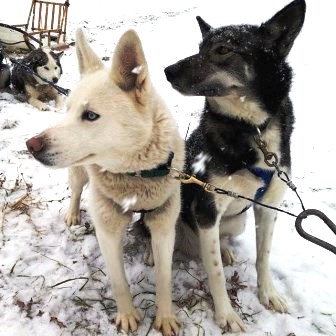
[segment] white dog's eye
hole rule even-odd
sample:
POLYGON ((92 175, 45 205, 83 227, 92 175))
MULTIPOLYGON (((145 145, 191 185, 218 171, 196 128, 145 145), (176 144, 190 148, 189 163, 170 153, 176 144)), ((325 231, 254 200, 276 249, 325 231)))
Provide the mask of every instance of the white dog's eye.
POLYGON ((45 70, 49 70, 49 67, 45 66, 44 68, 45 70))
POLYGON ((94 112, 90 111, 84 111, 82 114, 82 120, 94 121, 98 119, 100 116, 94 112))

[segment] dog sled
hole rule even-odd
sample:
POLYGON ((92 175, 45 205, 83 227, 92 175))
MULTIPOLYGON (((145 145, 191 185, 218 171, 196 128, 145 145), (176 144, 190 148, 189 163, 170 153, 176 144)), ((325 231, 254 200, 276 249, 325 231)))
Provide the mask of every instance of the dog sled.
POLYGON ((70 5, 69 0, 62 3, 58 2, 43 1, 37 0, 32 0, 27 22, 24 24, 9 25, 4 23, 0 23, 0 43, 8 52, 28 52, 42 46, 47 46, 55 50, 60 50, 65 49, 69 46, 66 43, 66 32, 68 12, 68 8, 70 5))
POLYGON ((2 23, 0 23, 0 45, 1 49, 5 49, 8 52, 28 52, 42 46, 42 42, 25 31, 17 27, 2 23))

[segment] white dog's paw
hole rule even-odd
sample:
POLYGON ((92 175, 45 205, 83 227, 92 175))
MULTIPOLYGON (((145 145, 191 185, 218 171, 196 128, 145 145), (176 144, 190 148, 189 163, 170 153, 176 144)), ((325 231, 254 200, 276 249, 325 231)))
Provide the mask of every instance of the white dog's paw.
POLYGON ((230 307, 225 313, 221 313, 217 314, 216 312, 216 320, 219 326, 226 332, 230 332, 234 333, 245 332, 247 331, 245 326, 243 322, 236 312, 230 307))
POLYGON ((162 335, 165 336, 177 336, 179 332, 179 323, 175 315, 176 314, 167 314, 169 315, 158 314, 155 319, 154 328, 160 331, 161 331, 162 335))
POLYGON ((64 220, 66 225, 70 227, 71 226, 75 225, 79 225, 81 221, 81 219, 80 212, 76 213, 68 212, 65 216, 64 220))
POLYGON ((130 308, 132 309, 126 312, 118 312, 116 318, 116 324, 117 328, 119 328, 123 329, 127 334, 130 330, 130 332, 134 332, 137 330, 138 326, 138 322, 140 321, 140 317, 137 311, 133 308, 130 308))
POLYGON ((259 289, 258 294, 259 301, 268 309, 278 312, 282 313, 286 313, 288 312, 288 308, 285 300, 281 298, 281 296, 274 290, 275 289, 266 291, 268 290, 259 289))

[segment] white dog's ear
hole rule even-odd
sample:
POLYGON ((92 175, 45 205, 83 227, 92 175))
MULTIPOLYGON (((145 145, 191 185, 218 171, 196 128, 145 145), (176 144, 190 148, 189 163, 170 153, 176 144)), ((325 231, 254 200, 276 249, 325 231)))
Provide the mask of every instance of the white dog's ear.
POLYGON ((76 32, 76 49, 79 66, 79 70, 81 75, 93 72, 99 69, 103 68, 103 63, 99 57, 97 56, 89 45, 82 30, 83 29, 78 28, 76 32))
POLYGON ((149 83, 149 78, 147 64, 140 39, 136 32, 133 30, 129 30, 123 34, 118 43, 113 57, 111 75, 113 79, 120 88, 125 91, 129 91, 134 90, 136 99, 140 104, 144 104, 147 90, 149 83))

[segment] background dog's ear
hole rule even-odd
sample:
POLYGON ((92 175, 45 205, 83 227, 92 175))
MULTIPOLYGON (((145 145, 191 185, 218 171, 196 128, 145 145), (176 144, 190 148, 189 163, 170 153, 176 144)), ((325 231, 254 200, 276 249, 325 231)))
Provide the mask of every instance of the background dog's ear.
POLYGON ((197 19, 201 32, 203 38, 212 28, 209 24, 204 21, 200 16, 196 16, 196 20, 197 19))
POLYGON ((56 53, 52 51, 50 53, 51 55, 56 61, 61 59, 64 54, 64 51, 57 53, 56 53))
POLYGON ((113 79, 122 90, 127 91, 134 90, 136 98, 139 103, 143 103, 146 96, 146 90, 149 84, 149 78, 147 64, 140 39, 136 32, 133 30, 129 30, 123 34, 116 47, 113 57, 111 75, 113 79))
POLYGON ((103 64, 100 58, 97 56, 89 45, 86 39, 82 30, 81 29, 77 29, 76 34, 76 47, 77 57, 79 65, 79 70, 81 75, 93 72, 101 68, 103 68, 103 64))
POLYGON ((56 54, 58 58, 59 59, 63 57, 64 53, 64 51, 60 51, 62 52, 56 53, 56 54))
POLYGON ((303 25, 305 16, 306 5, 304 0, 295 0, 289 4, 276 14, 268 21, 261 25, 259 29, 263 37, 264 42, 266 43, 266 47, 277 51, 280 56, 286 57, 291 49, 295 39, 299 33, 303 25))
POLYGON ((43 49, 39 48, 35 50, 34 50, 28 55, 29 63, 34 64, 39 64, 40 61, 47 57, 44 52, 43 49))

